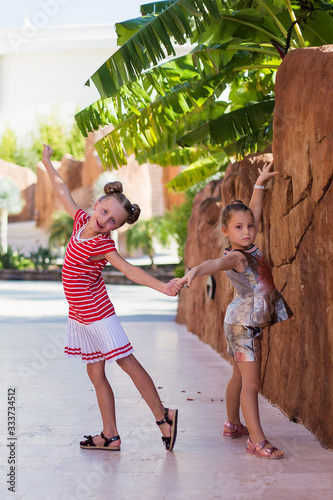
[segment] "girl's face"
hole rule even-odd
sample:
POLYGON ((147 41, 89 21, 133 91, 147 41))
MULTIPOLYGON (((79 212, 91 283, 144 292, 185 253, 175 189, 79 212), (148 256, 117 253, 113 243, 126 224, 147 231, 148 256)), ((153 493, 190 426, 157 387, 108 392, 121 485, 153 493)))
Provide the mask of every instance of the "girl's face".
POLYGON ((244 249, 251 245, 254 241, 256 236, 256 229, 254 223, 253 217, 251 213, 247 211, 238 211, 233 213, 227 227, 223 225, 222 230, 224 236, 228 237, 232 248, 239 249, 244 249))
POLYGON ((96 234, 107 233, 117 229, 123 225, 127 221, 128 215, 126 211, 120 203, 113 197, 109 197, 100 201, 96 201, 93 207, 94 211, 89 222, 92 232, 93 230, 96 234))

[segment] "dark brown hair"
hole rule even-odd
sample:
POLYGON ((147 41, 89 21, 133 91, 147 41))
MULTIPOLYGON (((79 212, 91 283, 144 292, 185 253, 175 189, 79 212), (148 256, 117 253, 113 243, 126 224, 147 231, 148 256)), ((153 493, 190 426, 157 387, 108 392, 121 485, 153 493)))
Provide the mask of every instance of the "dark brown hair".
POLYGON ((225 206, 215 226, 215 231, 214 231, 216 239, 218 243, 221 247, 225 247, 227 239, 222 232, 222 227, 227 227, 232 217, 233 213, 242 211, 244 212, 248 211, 253 216, 252 210, 240 200, 234 200, 229 204, 225 206))
POLYGON ((225 206, 221 214, 220 223, 222 227, 227 227, 234 212, 238 212, 242 211, 245 212, 249 212, 253 217, 253 213, 251 209, 240 200, 234 200, 229 204, 225 206))
POLYGON ((104 195, 100 197, 98 201, 104 200, 110 197, 114 197, 120 204, 124 208, 128 215, 128 217, 125 223, 131 224, 135 223, 138 219, 141 211, 140 207, 136 204, 132 204, 128 199, 123 193, 123 187, 122 182, 117 181, 107 183, 104 187, 104 195))

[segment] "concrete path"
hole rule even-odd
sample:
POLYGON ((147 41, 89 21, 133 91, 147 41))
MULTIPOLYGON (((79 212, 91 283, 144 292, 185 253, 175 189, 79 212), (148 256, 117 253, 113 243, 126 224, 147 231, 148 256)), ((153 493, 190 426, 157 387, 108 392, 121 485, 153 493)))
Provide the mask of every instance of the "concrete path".
POLYGON ((180 411, 178 438, 174 453, 164 451, 158 429, 150 412, 125 373, 116 364, 108 365, 108 375, 116 395, 118 426, 122 441, 122 452, 105 452, 81 450, 78 445, 84 434, 98 434, 102 428, 95 397, 81 360, 69 360, 62 354, 67 308, 60 283, 30 282, 0 282, 0 329, 1 341, 0 364, 0 420, 1 442, 0 471, 0 499, 47 500, 105 499, 124 500, 252 500, 257 499, 332 500, 333 476, 333 453, 324 450, 307 430, 284 417, 278 409, 261 398, 260 405, 264 429, 273 443, 286 451, 285 459, 276 461, 261 460, 245 455, 246 439, 223 440, 221 433, 226 414, 225 403, 225 387, 231 372, 230 365, 208 346, 174 322, 177 301, 145 288, 134 286, 120 286, 108 287, 123 325, 135 349, 137 357, 153 378, 165 404, 180 411), (15 436, 8 436, 8 424, 11 432, 15 423, 15 436), (16 492, 8 490, 11 479, 16 492))

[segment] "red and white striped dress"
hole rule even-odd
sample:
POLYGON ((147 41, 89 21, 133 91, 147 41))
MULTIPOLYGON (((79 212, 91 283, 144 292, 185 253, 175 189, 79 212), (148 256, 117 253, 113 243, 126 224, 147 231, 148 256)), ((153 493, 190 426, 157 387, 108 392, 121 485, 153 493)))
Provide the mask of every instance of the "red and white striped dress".
POLYGON ((108 295, 101 273, 107 263, 106 259, 92 261, 89 257, 116 251, 115 244, 109 234, 101 234, 89 239, 81 239, 80 235, 90 218, 87 213, 80 209, 75 214, 73 232, 67 248, 62 273, 63 286, 66 298, 69 304, 69 316, 67 324, 67 330, 65 352, 68 356, 80 356, 84 362, 89 363, 105 360, 112 361, 127 356, 134 351, 124 331, 115 312, 114 307, 108 295))

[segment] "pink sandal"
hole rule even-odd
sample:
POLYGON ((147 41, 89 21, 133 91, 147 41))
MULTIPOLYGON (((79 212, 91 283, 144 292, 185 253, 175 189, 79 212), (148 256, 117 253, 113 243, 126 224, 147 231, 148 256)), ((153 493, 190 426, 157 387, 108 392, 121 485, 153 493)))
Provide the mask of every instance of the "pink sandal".
POLYGON ((269 441, 265 440, 256 444, 255 444, 249 439, 248 438, 247 444, 246 453, 253 456, 260 458, 273 459, 281 459, 283 456, 284 452, 282 452, 282 455, 274 455, 272 454, 276 451, 281 451, 276 448, 277 447, 272 446, 265 448, 267 449, 263 449, 268 443, 269 445, 269 441))
POLYGON ((226 427, 231 430, 229 431, 228 431, 224 429, 223 433, 223 437, 226 439, 233 439, 238 437, 250 435, 249 434, 247 427, 241 424, 240 426, 238 425, 227 422, 225 422, 224 427, 226 427))

